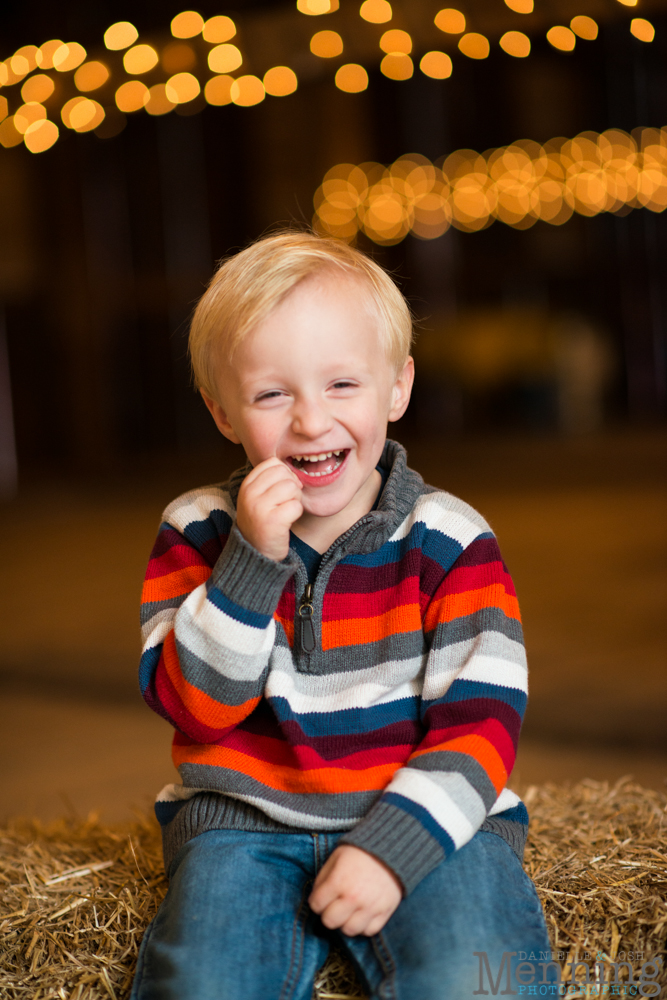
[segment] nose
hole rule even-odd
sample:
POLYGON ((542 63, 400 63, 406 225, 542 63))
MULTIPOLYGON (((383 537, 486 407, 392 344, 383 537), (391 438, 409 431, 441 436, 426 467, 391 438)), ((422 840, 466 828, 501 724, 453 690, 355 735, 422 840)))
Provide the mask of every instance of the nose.
POLYGON ((299 398, 294 403, 292 410, 292 431, 297 435, 313 440, 326 434, 331 428, 333 424, 333 419, 324 400, 309 398, 299 398))

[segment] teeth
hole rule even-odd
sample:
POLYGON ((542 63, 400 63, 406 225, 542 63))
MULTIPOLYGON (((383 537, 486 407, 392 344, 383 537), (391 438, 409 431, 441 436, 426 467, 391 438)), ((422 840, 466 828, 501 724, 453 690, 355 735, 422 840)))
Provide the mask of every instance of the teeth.
POLYGON ((342 450, 338 450, 336 451, 331 451, 314 455, 294 455, 293 458, 297 461, 308 461, 312 462, 321 461, 334 456, 338 457, 342 454, 342 450))

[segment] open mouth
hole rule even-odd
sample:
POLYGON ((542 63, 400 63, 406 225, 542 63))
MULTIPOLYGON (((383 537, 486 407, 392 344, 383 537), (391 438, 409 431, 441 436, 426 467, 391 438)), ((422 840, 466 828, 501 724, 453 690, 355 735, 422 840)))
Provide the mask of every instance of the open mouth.
POLYGON ((335 451, 323 452, 310 455, 298 455, 290 456, 287 461, 294 469, 311 478, 318 478, 332 474, 340 467, 349 453, 349 448, 335 451))

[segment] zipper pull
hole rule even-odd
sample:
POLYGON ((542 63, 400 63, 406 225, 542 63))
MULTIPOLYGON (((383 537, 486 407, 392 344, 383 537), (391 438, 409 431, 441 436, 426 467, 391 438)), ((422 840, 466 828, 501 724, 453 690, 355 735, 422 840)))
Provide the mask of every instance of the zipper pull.
POLYGON ((316 648, 316 643, 314 627, 312 621, 314 610, 312 602, 312 594, 313 586, 309 581, 306 586, 298 607, 298 613, 300 620, 300 638, 303 651, 310 654, 314 652, 316 648))

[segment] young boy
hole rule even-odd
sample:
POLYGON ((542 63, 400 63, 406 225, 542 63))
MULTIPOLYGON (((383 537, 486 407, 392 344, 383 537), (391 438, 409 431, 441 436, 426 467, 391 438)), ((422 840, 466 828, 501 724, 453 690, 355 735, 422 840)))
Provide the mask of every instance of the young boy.
POLYGON ((543 952, 550 947, 539 900, 520 863, 528 814, 507 786, 526 698, 526 668, 516 595, 490 529, 475 511, 449 494, 428 486, 406 464, 405 450, 386 438, 387 423, 403 416, 413 383, 411 314, 395 284, 375 263, 347 245, 296 231, 262 239, 222 264, 196 309, 189 341, 196 384, 222 435, 245 448, 248 463, 224 484, 191 491, 168 506, 148 570, 144 592, 141 685, 146 702, 175 727, 173 757, 183 783, 165 787, 155 807, 163 832, 170 891, 143 941, 132 996, 138 1000, 307 1000, 333 937, 350 955, 372 997, 402 1000, 460 1000, 509 979, 520 952, 543 952))

